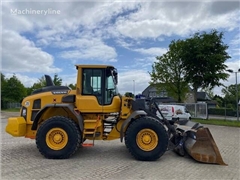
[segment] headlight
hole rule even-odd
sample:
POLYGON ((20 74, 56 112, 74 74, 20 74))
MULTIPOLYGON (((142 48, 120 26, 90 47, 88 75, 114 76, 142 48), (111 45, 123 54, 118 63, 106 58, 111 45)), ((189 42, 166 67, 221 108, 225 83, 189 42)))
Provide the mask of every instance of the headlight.
POLYGON ((24 108, 22 111, 22 116, 26 116, 27 110, 24 108))
POLYGON ((27 108, 23 106, 22 109, 21 116, 25 118, 26 121, 27 113, 27 108))

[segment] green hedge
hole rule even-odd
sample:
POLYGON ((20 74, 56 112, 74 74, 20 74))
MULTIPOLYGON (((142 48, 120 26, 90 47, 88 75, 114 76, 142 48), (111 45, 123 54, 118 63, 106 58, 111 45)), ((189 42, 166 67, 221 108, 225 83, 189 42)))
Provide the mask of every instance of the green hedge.
MULTIPOLYGON (((225 114, 225 108, 209 108, 208 110, 208 114, 211 115, 220 115, 224 116, 225 114)), ((226 115, 229 116, 236 116, 237 113, 236 110, 231 109, 233 108, 226 108, 226 115)))

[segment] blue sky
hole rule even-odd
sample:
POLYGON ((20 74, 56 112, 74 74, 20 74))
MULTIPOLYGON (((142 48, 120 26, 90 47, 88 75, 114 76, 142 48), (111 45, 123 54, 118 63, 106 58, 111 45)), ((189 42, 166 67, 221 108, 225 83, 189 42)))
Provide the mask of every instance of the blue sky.
MULTIPOLYGON (((229 45, 228 51, 231 57, 226 63, 229 68, 235 71, 240 68, 240 31, 239 27, 240 21, 240 5, 239 1, 191 1, 187 1, 183 2, 179 1, 157 1, 153 2, 149 1, 91 1, 69 2, 45 1, 2 2, 2 65, 1 70, 7 77, 11 77, 15 73, 25 86, 30 86, 40 78, 44 74, 54 75, 56 72, 63 80, 63 84, 76 83, 76 73, 75 64, 109 64, 115 66, 119 72, 119 89, 122 94, 128 91, 133 91, 133 84, 135 84, 135 92, 140 93, 147 87, 150 80, 149 72, 156 58, 166 52, 169 44, 173 40, 188 38, 188 37, 198 31, 208 31, 212 29, 216 29, 224 32, 224 42, 229 45)), ((226 85, 235 84, 235 77, 232 73, 228 80, 223 83, 226 85)), ((213 93, 221 95, 221 88, 215 88, 213 93)))

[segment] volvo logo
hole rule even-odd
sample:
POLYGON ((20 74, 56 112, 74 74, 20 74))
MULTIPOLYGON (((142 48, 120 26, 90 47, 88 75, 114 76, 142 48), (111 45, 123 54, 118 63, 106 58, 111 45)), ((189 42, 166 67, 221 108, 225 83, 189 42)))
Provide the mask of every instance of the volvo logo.
POLYGON ((69 92, 67 91, 52 91, 52 94, 56 94, 54 95, 59 94, 67 94, 69 92))

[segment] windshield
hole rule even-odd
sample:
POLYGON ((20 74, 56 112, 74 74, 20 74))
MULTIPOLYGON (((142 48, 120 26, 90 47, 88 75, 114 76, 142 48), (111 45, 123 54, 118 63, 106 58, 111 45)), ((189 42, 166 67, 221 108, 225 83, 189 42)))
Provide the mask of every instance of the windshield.
POLYGON ((117 74, 115 69, 112 69, 110 74, 109 75, 108 77, 107 75, 107 89, 110 90, 111 90, 113 96, 118 94, 117 83, 117 74))
POLYGON ((112 100, 114 96, 118 95, 118 92, 116 82, 116 74, 114 77, 114 71, 113 73, 112 69, 107 69, 106 74, 106 81, 105 79, 106 85, 105 84, 106 89, 105 100, 105 104, 111 104, 112 100))

